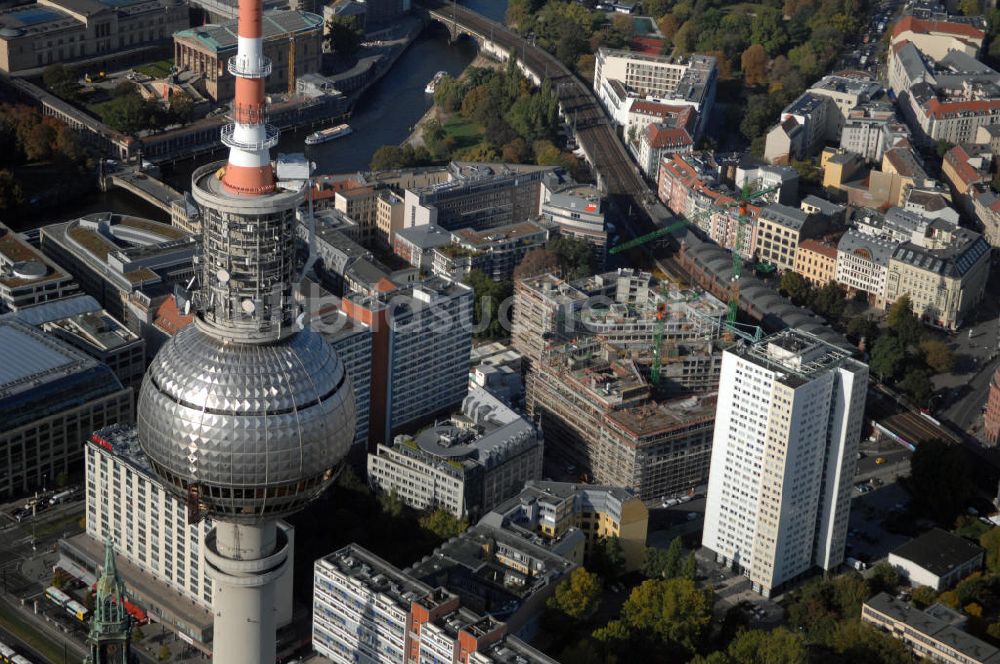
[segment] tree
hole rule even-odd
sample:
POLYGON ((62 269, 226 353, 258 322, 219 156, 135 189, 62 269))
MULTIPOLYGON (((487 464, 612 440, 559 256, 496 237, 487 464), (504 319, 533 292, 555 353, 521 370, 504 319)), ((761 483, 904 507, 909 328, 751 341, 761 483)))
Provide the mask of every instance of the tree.
POLYGON ((565 237, 559 237, 548 242, 547 249, 557 255, 562 275, 568 279, 577 279, 593 275, 593 252, 590 245, 584 240, 565 237))
POLYGON ((949 373, 953 368, 954 360, 952 352, 946 343, 941 340, 936 338, 929 337, 922 340, 919 345, 920 349, 923 353, 925 361, 930 369, 936 373, 949 373))
POLYGON ((690 657, 700 648, 711 626, 713 598, 711 589, 701 590, 690 579, 649 579, 634 588, 622 608, 620 620, 609 623, 607 627, 599 631, 604 641, 620 641, 634 639, 645 640, 656 643, 664 649, 663 661, 673 661, 671 656, 678 659, 683 656, 690 657))
POLYGON ((449 76, 444 76, 437 84, 435 88, 434 97, 435 104, 444 111, 449 112, 454 112, 459 110, 464 99, 465 92, 463 84, 458 80, 449 76))
POLYGON ((907 369, 902 379, 898 382, 898 387, 910 396, 913 401, 921 407, 928 402, 933 392, 933 387, 928 372, 925 368, 917 366, 907 369))
POLYGON ((810 298, 812 290, 811 283, 800 274, 791 270, 786 270, 781 276, 779 284, 779 290, 788 297, 797 305, 801 305, 807 302, 810 298))
POLYGON ((848 335, 857 343, 864 339, 868 348, 870 348, 877 338, 879 333, 878 323, 865 316, 855 316, 848 321, 846 329, 848 335))
POLYGON ((961 0, 959 4, 960 11, 965 16, 977 16, 982 14, 979 0, 961 0))
POLYGON ((157 657, 159 661, 167 661, 170 657, 170 651, 167 645, 163 644, 159 648, 157 657))
POLYGON ((684 560, 680 573, 680 577, 688 580, 695 581, 697 577, 697 561, 694 552, 690 552, 684 560))
POLYGON ((56 137, 56 132, 53 126, 44 122, 39 122, 30 128, 24 137, 22 144, 22 148, 28 161, 43 161, 49 159, 52 154, 52 146, 56 137))
POLYGON ((502 304, 511 297, 513 291, 511 281, 496 282, 480 270, 472 269, 463 282, 473 288, 474 294, 473 324, 476 336, 480 338, 490 338, 494 339, 506 336, 508 328, 507 321, 501 319, 502 304))
POLYGON ((74 101, 78 99, 79 95, 79 86, 77 78, 73 71, 66 68, 61 64, 54 64, 45 68, 42 75, 45 86, 55 95, 68 101, 74 101))
POLYGON ((913 659, 907 647, 900 641, 858 620, 856 615, 840 622, 835 627, 829 640, 834 651, 841 655, 843 662, 870 662, 882 664, 912 664, 913 659))
POLYGON ((755 14, 752 24, 751 43, 762 45, 768 55, 774 56, 780 53, 788 42, 788 37, 780 10, 770 7, 761 7, 755 14))
POLYGON ((753 630, 741 632, 727 649, 728 661, 732 664, 799 664, 808 660, 805 639, 799 634, 794 633, 783 627, 770 631, 753 630))
POLYGON ((575 68, 579 75, 587 81, 592 83, 595 75, 596 59, 594 55, 586 53, 577 58, 575 64, 575 68))
POLYGON ((463 99, 460 112, 465 117, 481 123, 485 122, 495 110, 494 100, 491 97, 490 88, 485 85, 478 85, 468 90, 463 99))
POLYGON ((559 257, 555 252, 542 248, 537 248, 527 252, 515 269, 513 275, 515 281, 528 277, 542 274, 557 271, 559 267, 559 257))
POLYGON ((683 553, 683 545, 680 537, 675 537, 671 542, 666 552, 662 570, 662 575, 668 579, 678 576, 681 568, 681 561, 683 553))
POLYGON ((354 53, 360 45, 364 37, 364 33, 360 26, 358 18, 354 16, 335 16, 327 22, 327 42, 330 46, 331 50, 342 56, 348 56, 354 53))
POLYGON ((1000 573, 1000 527, 993 527, 979 537, 979 544, 986 550, 986 565, 988 570, 995 574, 1000 573))
POLYGON ((758 43, 750 46, 742 52, 740 62, 746 87, 755 87, 763 85, 767 82, 767 70, 768 58, 767 53, 762 45, 758 43))
POLYGON ((382 512, 390 517, 397 518, 401 516, 405 505, 394 488, 389 492, 384 492, 379 494, 378 499, 378 503, 382 512))
POLYGON ((923 333, 923 327, 913 312, 911 299, 907 293, 897 299, 891 306, 887 314, 886 323, 889 330, 896 334, 906 347, 916 344, 921 340, 923 333))
POLYGON ((665 576, 664 572, 666 568, 666 552, 662 549, 648 546, 645 550, 645 554, 641 572, 648 578, 661 578, 665 576))
POLYGON ((131 635, 133 642, 140 642, 146 637, 140 626, 136 626, 132 631, 131 635))
POLYGON ((194 101, 187 93, 179 93, 172 96, 169 106, 169 111, 175 122, 185 124, 192 120, 194 112, 194 101))
POLYGON ((896 334, 887 334, 879 337, 871 348, 870 361, 870 369, 882 380, 891 379, 897 374, 901 367, 906 355, 904 346, 896 334))
POLYGON ((154 111, 131 86, 128 93, 117 96, 105 105, 102 114, 103 121, 113 128, 123 133, 130 134, 159 125, 154 111))
POLYGON ((419 516, 419 523, 422 528, 432 533, 442 540, 447 540, 460 534, 468 528, 468 522, 462 519, 457 518, 449 511, 443 508, 439 508, 419 516))
POLYGON ((11 211, 23 202, 23 193, 19 182, 10 170, 4 169, 0 171, 0 211, 11 211))
POLYGON ((747 139, 752 140, 765 135, 768 129, 774 122, 783 105, 781 95, 756 94, 749 96, 745 110, 741 113, 739 121, 740 131, 747 139))
POLYGON ((960 446, 949 445, 936 438, 919 444, 911 459, 911 471, 907 487, 913 498, 914 504, 926 514, 940 523, 947 525, 954 523, 955 517, 963 510, 972 490, 969 481, 972 470, 965 452, 960 446))
POLYGON ((842 289, 836 282, 831 280, 815 291, 812 302, 812 306, 815 311, 830 320, 838 320, 843 315, 846 304, 846 300, 842 289))
POLYGON ((612 580, 621 575, 625 570, 625 560, 624 551, 620 539, 616 536, 599 538, 592 548, 589 565, 599 576, 605 579, 612 580))
POLYGON ((895 594, 900 582, 899 574, 894 567, 887 562, 881 562, 874 566, 868 577, 868 582, 872 593, 886 592, 891 594, 895 594))
POLYGON ((934 604, 937 600, 937 592, 929 586, 918 586, 913 589, 911 593, 911 599, 918 608, 925 608, 934 604))
POLYGON ((600 600, 601 584, 599 577, 582 567, 578 567, 573 570, 568 578, 557 585, 553 594, 547 602, 547 606, 560 612, 575 620, 579 620, 590 614, 596 608, 600 600))

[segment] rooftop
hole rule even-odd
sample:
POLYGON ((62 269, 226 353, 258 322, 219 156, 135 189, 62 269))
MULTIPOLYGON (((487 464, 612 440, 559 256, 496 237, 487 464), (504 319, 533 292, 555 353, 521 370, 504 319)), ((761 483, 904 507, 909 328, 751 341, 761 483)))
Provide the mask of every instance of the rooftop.
MULTIPOLYGON (((323 22, 322 16, 309 12, 294 10, 273 10, 264 12, 262 26, 262 35, 264 40, 277 39, 289 34, 321 29, 323 22)), ((174 41, 194 42, 217 53, 237 50, 237 21, 233 20, 220 24, 210 24, 180 31, 174 34, 174 41)))
POLYGON ((997 661, 998 649, 971 635, 961 629, 961 622, 956 622, 953 611, 939 604, 922 611, 905 602, 898 600, 883 592, 868 600, 865 604, 875 610, 905 624, 919 634, 928 636, 976 662, 997 661))
POLYGON ((408 611, 412 602, 431 594, 433 588, 400 571, 391 564, 360 546, 351 544, 315 561, 316 568, 334 570, 362 584, 375 593, 383 594, 408 611))
POLYGON ((794 388, 799 386, 828 371, 847 365, 860 369, 865 366, 852 360, 850 352, 826 342, 814 335, 798 329, 788 328, 764 338, 756 344, 742 346, 729 351, 741 356, 763 368, 776 374, 775 379, 794 388))
POLYGON ((4 360, 0 365, 0 421, 4 421, 4 430, 11 430, 26 421, 86 402, 90 400, 122 389, 120 382, 108 367, 82 352, 36 328, 11 318, 2 318, 0 322, 0 348, 4 348, 4 360))
POLYGON ((0 223, 0 284, 8 288, 14 288, 71 278, 70 275, 25 241, 4 224, 0 223))
POLYGON ((760 214, 760 218, 781 224, 783 226, 797 231, 801 230, 809 218, 809 214, 800 209, 776 203, 772 203, 763 207, 760 214))
POLYGON ((451 233, 436 225, 432 224, 426 224, 402 229, 396 232, 396 237, 403 241, 412 245, 422 250, 427 250, 446 245, 451 243, 451 233))
POLYGON ((534 444, 536 440, 536 430, 532 424, 486 391, 477 387, 471 389, 463 401, 460 412, 453 415, 450 420, 425 429, 414 436, 396 436, 395 446, 398 451, 414 444, 423 452, 436 458, 458 461, 466 459, 474 461, 488 468, 500 463, 508 456, 508 452, 520 452, 526 444, 534 444))
POLYGON ((109 351, 139 342, 139 337, 105 311, 78 314, 45 324, 43 329, 48 332, 64 333, 79 338, 94 347, 102 351, 109 351))
POLYGON ((531 221, 526 221, 482 230, 475 230, 471 228, 459 229, 451 233, 453 239, 460 244, 469 248, 487 250, 494 244, 529 239, 536 239, 540 236, 547 236, 548 232, 543 226, 531 221))
POLYGON ((985 550, 963 537, 948 532, 939 528, 934 528, 896 548, 892 554, 910 561, 936 575, 941 576, 977 557, 982 557, 985 550))

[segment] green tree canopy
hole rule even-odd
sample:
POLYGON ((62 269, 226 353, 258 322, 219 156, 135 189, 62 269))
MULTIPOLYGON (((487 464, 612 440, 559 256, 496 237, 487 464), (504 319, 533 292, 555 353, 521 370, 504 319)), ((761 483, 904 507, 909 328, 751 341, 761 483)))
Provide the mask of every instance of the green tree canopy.
POLYGON ((468 522, 457 517, 445 508, 438 508, 419 516, 419 522, 420 526, 442 540, 447 540, 464 532, 468 527, 468 522))
POLYGON ((995 574, 1000 573, 1000 527, 994 527, 980 536, 979 543, 986 551, 986 565, 988 570, 995 574))
POLYGON ((623 606, 620 619, 612 622, 595 636, 606 641, 618 641, 637 638, 657 643, 668 653, 693 655, 702 645, 711 625, 713 599, 711 590, 700 590, 692 580, 676 578, 672 579, 649 579, 634 588, 623 606))
POLYGON ((923 327, 912 310, 912 303, 908 294, 903 294, 891 306, 887 314, 886 323, 889 330, 896 334, 905 346, 910 346, 919 343, 924 333, 923 327))
POLYGON ((601 583, 598 575, 588 572, 584 567, 578 567, 570 573, 570 577, 557 585, 553 594, 547 601, 548 606, 576 620, 582 619, 596 609, 600 599, 601 589, 601 583))
POLYGON ((906 356, 905 347, 897 335, 893 334, 886 334, 879 337, 871 348, 870 365, 871 370, 882 380, 891 379, 896 376, 901 369, 906 356))
POLYGON ((334 16, 326 22, 327 41, 330 46, 331 50, 342 56, 348 56, 354 53, 359 47, 364 37, 364 32, 357 17, 353 16, 334 16))
POLYGON ((794 633, 783 627, 771 631, 751 630, 739 634, 726 650, 727 660, 730 664, 800 664, 807 661, 807 650, 804 638, 799 634, 794 633))

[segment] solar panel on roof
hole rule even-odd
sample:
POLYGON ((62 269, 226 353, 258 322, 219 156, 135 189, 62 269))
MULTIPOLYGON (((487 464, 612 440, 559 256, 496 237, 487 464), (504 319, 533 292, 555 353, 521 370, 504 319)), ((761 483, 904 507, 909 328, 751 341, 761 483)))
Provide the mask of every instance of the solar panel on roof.
POLYGON ((29 26, 59 19, 63 16, 55 11, 49 9, 33 8, 15 12, 10 14, 24 25, 29 26))

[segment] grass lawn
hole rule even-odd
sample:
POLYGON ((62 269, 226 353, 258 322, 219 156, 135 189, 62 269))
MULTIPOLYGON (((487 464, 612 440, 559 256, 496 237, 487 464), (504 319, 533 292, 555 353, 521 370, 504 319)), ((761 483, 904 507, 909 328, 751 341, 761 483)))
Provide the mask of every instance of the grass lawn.
POLYGON ((63 644, 53 642, 50 637, 40 632, 19 614, 15 608, 9 606, 5 601, 0 601, 0 623, 3 627, 51 662, 63 662, 63 644))
POLYGON ((162 60, 134 67, 135 71, 142 73, 157 79, 164 78, 168 76, 173 65, 173 60, 169 58, 162 60))
POLYGON ((106 109, 114 100, 112 99, 107 99, 99 102, 91 102, 84 105, 85 110, 89 113, 103 122, 106 109))
POLYGON ((484 133, 484 128, 479 124, 455 114, 441 125, 447 136, 454 138, 456 149, 461 149, 478 144, 481 140, 484 133))

